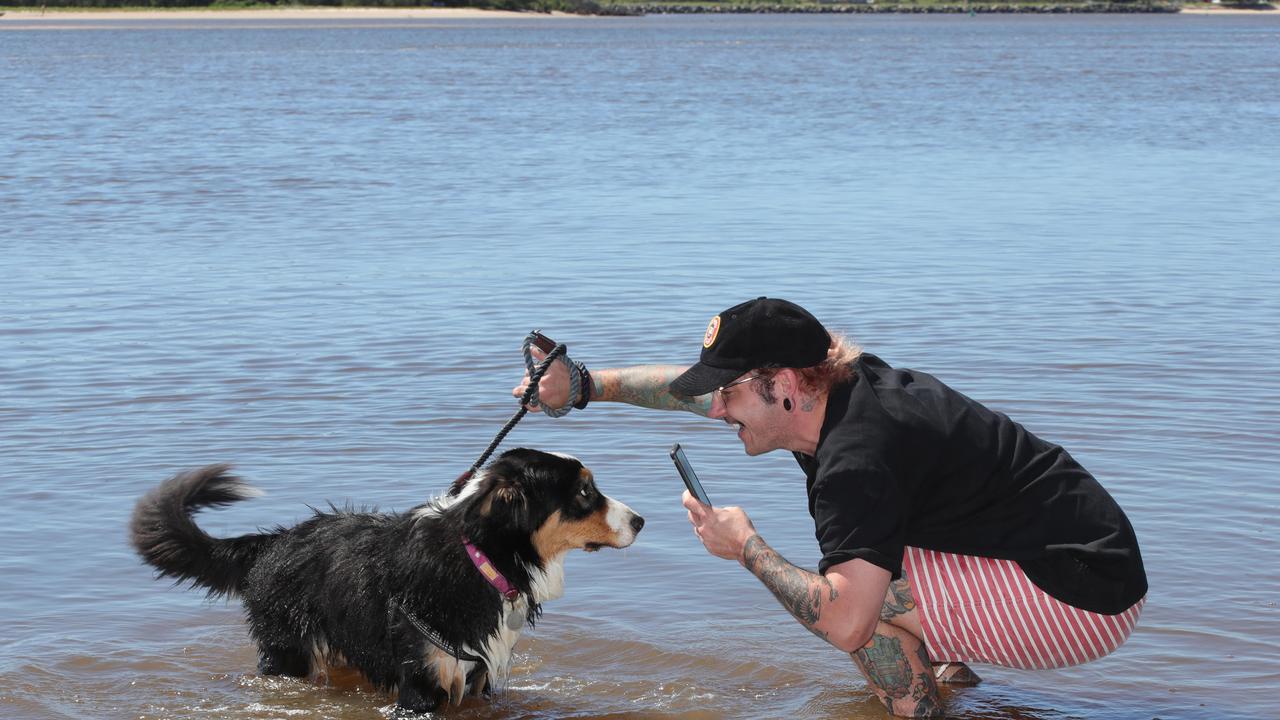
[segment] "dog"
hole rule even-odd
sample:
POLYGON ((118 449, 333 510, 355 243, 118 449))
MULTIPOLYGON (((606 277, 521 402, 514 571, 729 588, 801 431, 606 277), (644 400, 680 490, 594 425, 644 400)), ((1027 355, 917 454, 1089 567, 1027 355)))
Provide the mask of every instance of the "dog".
POLYGON ((631 546, 645 520, 625 505, 598 492, 592 473, 575 457, 521 448, 506 452, 445 495, 403 513, 366 512, 332 507, 295 526, 229 538, 213 538, 198 527, 192 516, 201 509, 221 507, 262 493, 231 474, 228 465, 214 465, 175 475, 139 500, 131 520, 131 544, 159 576, 206 589, 210 597, 238 597, 243 602, 250 632, 258 647, 260 673, 313 678, 343 667, 355 669, 375 687, 395 694, 397 707, 410 712, 430 712, 446 702, 456 704, 506 679, 513 650, 523 628, 541 615, 541 603, 560 597, 564 590, 564 558, 569 551, 631 546))

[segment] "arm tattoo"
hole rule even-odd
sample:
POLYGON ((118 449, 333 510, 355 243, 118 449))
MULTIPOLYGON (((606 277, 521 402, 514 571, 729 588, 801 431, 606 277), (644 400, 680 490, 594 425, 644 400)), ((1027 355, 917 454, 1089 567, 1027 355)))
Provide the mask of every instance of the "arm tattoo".
POLYGON ((788 611, 803 625, 821 639, 827 640, 827 634, 815 627, 820 618, 823 603, 834 601, 838 594, 826 577, 796 567, 767 545, 757 533, 749 538, 744 546, 744 563, 747 569, 758 577, 788 611))
POLYGON ((710 412, 711 394, 691 398, 681 398, 669 393, 668 384, 686 369, 678 366, 658 366, 654 365, 602 370, 592 374, 593 385, 592 392, 593 399, 626 403, 646 408, 670 410, 684 410, 705 416, 710 412))

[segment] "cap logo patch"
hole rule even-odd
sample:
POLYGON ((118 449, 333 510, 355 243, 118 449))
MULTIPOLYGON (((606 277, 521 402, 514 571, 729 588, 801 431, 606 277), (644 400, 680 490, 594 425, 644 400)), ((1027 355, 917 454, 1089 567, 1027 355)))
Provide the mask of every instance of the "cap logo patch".
POLYGON ((705 333, 703 343, 704 348, 710 348, 715 342, 717 338, 721 323, 721 319, 718 314, 710 320, 705 333))

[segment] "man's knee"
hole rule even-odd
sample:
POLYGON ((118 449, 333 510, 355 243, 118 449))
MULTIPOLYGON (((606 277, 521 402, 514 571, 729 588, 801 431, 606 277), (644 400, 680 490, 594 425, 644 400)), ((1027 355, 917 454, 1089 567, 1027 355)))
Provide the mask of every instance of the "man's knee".
POLYGON ((915 598, 913 589, 907 577, 903 577, 890 583, 880 614, 880 622, 904 629, 917 637, 923 637, 923 630, 920 619, 918 605, 915 598))

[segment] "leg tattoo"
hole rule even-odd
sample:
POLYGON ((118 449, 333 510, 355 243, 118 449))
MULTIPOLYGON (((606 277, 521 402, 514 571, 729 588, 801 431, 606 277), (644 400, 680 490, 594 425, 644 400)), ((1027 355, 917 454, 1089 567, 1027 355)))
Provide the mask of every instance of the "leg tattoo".
POLYGON ((882 622, 889 623, 894 617, 908 613, 916 608, 916 604, 910 590, 908 580, 904 577, 890 583, 887 597, 881 611, 880 618, 882 622))
POLYGON ((923 643, 906 631, 882 623, 869 644, 851 654, 852 658, 865 675, 873 690, 889 712, 898 716, 932 718, 942 716, 938 690, 923 643))
POLYGON ((888 698, 894 700, 907 697, 911 690, 912 678, 911 666, 897 638, 880 635, 874 635, 870 644, 851 653, 855 661, 866 675, 869 682, 882 692, 888 698))

